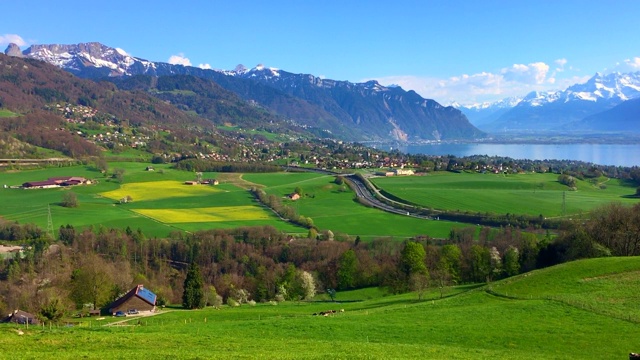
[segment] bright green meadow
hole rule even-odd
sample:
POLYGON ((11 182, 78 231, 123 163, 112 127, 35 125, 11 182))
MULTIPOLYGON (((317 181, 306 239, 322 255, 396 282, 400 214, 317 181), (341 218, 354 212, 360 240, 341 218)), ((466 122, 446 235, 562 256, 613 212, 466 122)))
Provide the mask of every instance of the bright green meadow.
POLYGON ((568 187, 559 183, 557 174, 530 173, 524 174, 492 174, 437 172, 421 176, 389 177, 378 177, 370 179, 375 185, 395 197, 420 206, 443 210, 478 212, 482 213, 489 212, 499 214, 526 214, 535 216, 554 217, 563 215, 563 201, 565 215, 570 215, 584 213, 598 206, 613 202, 620 202, 624 204, 635 204, 639 199, 630 197, 635 194, 636 187, 627 185, 619 179, 600 178, 593 182, 577 180, 577 191, 569 191, 568 187))
POLYGON ((416 294, 388 296, 375 288, 337 294, 337 303, 323 301, 325 294, 316 302, 246 305, 232 308, 193 310, 165 310, 158 316, 130 320, 123 326, 104 326, 93 318, 73 327, 32 327, 0 325, 1 358, 112 359, 130 357, 190 359, 262 358, 267 359, 573 359, 627 359, 629 352, 640 350, 640 311, 638 307, 637 283, 622 280, 640 272, 640 257, 584 260, 533 272, 515 279, 491 284, 492 291, 518 293, 518 299, 493 294, 487 286, 448 288, 443 299, 435 288, 427 292, 423 300, 418 302, 416 294), (568 293, 584 300, 620 304, 620 313, 627 313, 627 319, 595 309, 585 308, 560 299, 568 293), (322 310, 345 310, 329 317, 311 315, 322 310))
POLYGON ((385 236, 408 237, 419 235, 429 235, 433 237, 444 238, 448 237, 451 228, 465 226, 460 223, 419 219, 386 212, 364 206, 355 200, 355 195, 346 184, 342 186, 335 184, 335 177, 313 173, 286 172, 269 174, 245 174, 242 178, 248 181, 265 185, 264 190, 269 194, 273 194, 282 198, 284 203, 296 209, 299 214, 313 219, 314 224, 320 229, 330 229, 335 233, 342 233, 368 239, 385 236), (300 187, 303 191, 304 196, 299 200, 293 201, 286 199, 287 195, 293 193, 296 187, 300 187))
MULTIPOLYGON (((166 236, 173 230, 192 231, 216 228, 232 228, 242 226, 253 226, 270 225, 289 233, 306 233, 306 230, 281 220, 271 211, 259 205, 246 189, 224 182, 216 186, 199 185, 195 186, 184 185, 185 180, 194 180, 196 174, 172 169, 167 165, 155 165, 155 172, 145 171, 147 163, 110 163, 110 170, 118 168, 125 170, 122 184, 106 177, 90 167, 78 166, 0 173, 0 184, 19 185, 27 181, 36 181, 58 176, 80 176, 97 180, 95 184, 70 188, 40 189, 0 189, 3 205, 0 209, 0 216, 23 223, 33 223, 47 229, 48 207, 51 211, 54 230, 67 223, 78 227, 99 226, 121 228, 128 226, 135 230, 139 228, 149 236, 166 236), (65 208, 60 205, 63 195, 69 191, 76 192, 79 204, 78 208, 65 208), (117 204, 122 197, 130 196, 134 201, 126 204, 117 204), (193 209, 201 209, 200 213, 208 213, 206 218, 193 209)), ((204 173, 203 178, 216 178, 218 174, 204 173)))

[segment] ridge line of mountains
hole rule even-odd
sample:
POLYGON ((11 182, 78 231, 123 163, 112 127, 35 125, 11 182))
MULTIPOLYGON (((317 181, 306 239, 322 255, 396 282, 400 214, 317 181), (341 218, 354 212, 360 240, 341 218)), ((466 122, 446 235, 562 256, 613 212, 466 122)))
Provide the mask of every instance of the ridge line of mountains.
POLYGON ((467 107, 455 104, 470 120, 475 125, 488 133, 530 131, 528 132, 551 131, 564 132, 568 131, 595 132, 640 132, 640 72, 633 73, 613 73, 605 75, 597 73, 583 84, 575 84, 562 91, 532 92, 521 98, 506 98, 490 104, 480 104, 467 107))
MULTIPOLYGON (((444 106, 433 100, 423 98, 414 91, 406 91, 399 87, 385 87, 374 81, 362 83, 324 79, 307 74, 296 74, 261 66, 250 69, 239 67, 232 71, 224 71, 149 61, 128 55, 124 51, 95 42, 71 45, 34 45, 23 51, 11 44, 4 52, 8 55, 41 60, 57 66, 79 77, 97 80, 110 80, 121 88, 155 91, 153 78, 172 76, 190 76, 214 82, 218 86, 237 95, 241 99, 301 126, 314 129, 316 134, 352 141, 381 141, 468 140, 486 137, 484 133, 471 124, 461 111, 450 106, 444 106)), ((178 84, 176 90, 199 92, 178 84)), ((187 80, 193 85, 197 80, 187 80)))
MULTIPOLYGON (((9 45, 5 51, 7 55, 41 60, 59 67, 79 77, 95 80, 109 80, 122 89, 146 91, 187 111, 194 111, 200 115, 211 108, 212 94, 227 99, 227 104, 242 101, 271 114, 269 121, 287 121, 305 129, 319 137, 328 137, 351 141, 412 141, 469 140, 480 139, 496 133, 543 132, 579 133, 640 132, 640 72, 628 73, 596 74, 584 84, 576 84, 562 91, 532 92, 521 98, 507 98, 494 103, 466 107, 458 105, 445 106, 397 86, 383 86, 376 81, 357 83, 325 79, 308 74, 296 74, 260 65, 250 69, 240 65, 233 70, 217 70, 149 61, 129 55, 122 50, 94 42, 69 45, 33 45, 23 51, 15 44, 9 45), (190 92, 190 99, 186 94, 176 95, 179 91, 190 92)), ((218 109, 217 114, 227 112, 229 116, 219 119, 218 123, 245 126, 255 126, 266 118, 259 116, 252 120, 247 111, 241 111, 241 120, 231 111, 218 109)))

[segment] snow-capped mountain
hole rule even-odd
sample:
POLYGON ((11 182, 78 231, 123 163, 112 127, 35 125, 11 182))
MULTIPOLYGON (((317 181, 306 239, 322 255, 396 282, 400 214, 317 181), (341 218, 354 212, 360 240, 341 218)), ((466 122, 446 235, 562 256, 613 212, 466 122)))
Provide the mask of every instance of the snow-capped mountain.
POLYGON ((494 102, 487 102, 464 106, 456 103, 450 105, 457 108, 463 112, 474 126, 481 127, 494 121, 519 103, 522 99, 522 97, 510 97, 494 102))
POLYGON ((50 63, 73 73, 79 73, 89 71, 95 72, 95 76, 114 76, 131 75, 135 73, 152 71, 155 67, 155 63, 142 59, 133 57, 129 55, 124 51, 120 49, 108 47, 96 42, 69 45, 32 45, 23 52, 23 56, 44 61, 50 63))
MULTIPOLYGON (((373 139, 377 140, 468 139, 485 135, 472 125, 459 110, 441 105, 433 100, 425 99, 412 91, 406 91, 399 87, 385 87, 374 81, 355 83, 325 79, 306 74, 296 74, 260 65, 250 69, 240 65, 231 71, 215 70, 150 61, 128 55, 125 51, 93 42, 73 45, 34 45, 22 52, 25 57, 46 61, 81 77, 97 79, 101 78, 140 75, 162 76, 173 75, 191 75, 214 81, 224 88, 234 92, 244 99, 253 101, 272 111, 302 124, 323 128, 330 132, 338 130, 351 136, 351 140, 373 139)), ((15 55, 15 46, 12 51, 15 55)))
POLYGON ((478 127, 490 132, 503 131, 548 130, 559 128, 567 124, 581 120, 591 115, 610 109, 627 100, 640 97, 640 72, 623 74, 613 73, 606 75, 597 73, 584 84, 575 84, 563 91, 543 92, 531 92, 526 96, 514 107, 500 116, 495 121, 478 127))

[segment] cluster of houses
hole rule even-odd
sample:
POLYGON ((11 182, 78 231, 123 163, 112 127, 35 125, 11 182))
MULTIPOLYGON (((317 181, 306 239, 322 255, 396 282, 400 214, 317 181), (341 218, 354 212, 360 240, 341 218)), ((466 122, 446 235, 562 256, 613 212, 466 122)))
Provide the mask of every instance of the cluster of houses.
POLYGON ((68 104, 62 105, 60 104, 56 104, 56 110, 62 113, 66 118, 68 122, 80 123, 84 123, 84 119, 94 118, 97 114, 97 110, 88 106, 68 104))
MULTIPOLYGON (((122 316, 155 312, 157 296, 151 291, 147 289, 142 285, 138 285, 103 309, 103 312, 116 316, 122 316)), ((3 318, 0 318, 0 323, 12 323, 24 325, 36 325, 40 324, 39 316, 20 310, 15 310, 3 318)), ((100 315, 100 310, 90 312, 90 315, 100 315)))
POLYGON ((37 188, 41 189, 46 188, 52 188, 70 186, 84 185, 88 185, 92 183, 91 180, 82 177, 72 176, 67 177, 52 177, 46 180, 42 181, 32 181, 23 183, 22 187, 26 189, 32 189, 37 188))

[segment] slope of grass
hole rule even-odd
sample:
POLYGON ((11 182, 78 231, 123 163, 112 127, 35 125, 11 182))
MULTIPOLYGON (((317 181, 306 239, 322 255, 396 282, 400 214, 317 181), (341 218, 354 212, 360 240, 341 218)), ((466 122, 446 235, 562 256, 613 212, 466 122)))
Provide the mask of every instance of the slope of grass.
POLYGON ((609 281, 618 275, 640 270, 639 259, 597 259, 555 267, 491 285, 522 294, 522 300, 490 295, 483 288, 459 287, 451 290, 451 296, 441 299, 435 289, 426 294, 427 300, 418 301, 415 294, 387 296, 378 290, 368 289, 339 293, 337 303, 327 301, 282 303, 276 306, 263 304, 218 310, 208 309, 192 311, 174 310, 155 317, 129 320, 129 326, 109 327, 88 326, 86 319, 82 326, 52 328, 20 328, 24 335, 17 335, 16 325, 1 325, 0 331, 3 347, 2 358, 30 358, 47 357, 55 351, 57 359, 76 358, 107 359, 133 356, 185 358, 258 358, 303 359, 337 358, 354 359, 386 358, 409 359, 575 359, 623 359, 640 346, 640 335, 637 330, 638 324, 558 301, 544 299, 568 293, 580 293, 583 298, 600 298, 588 289, 573 284, 575 280, 598 278, 622 288, 610 293, 611 297, 600 297, 601 302, 617 298, 617 294, 635 291, 636 283, 609 281), (325 310, 338 310, 337 314, 328 317, 311 315, 325 310))
POLYGON ((640 277, 640 257, 613 257, 611 258, 590 259, 571 262, 548 268, 535 271, 502 281, 491 286, 492 291, 501 295, 522 299, 549 299, 558 301, 591 311, 633 321, 640 322, 640 277))
POLYGON ((15 117, 19 115, 20 114, 18 114, 6 109, 1 109, 0 107, 0 118, 13 117, 15 117))

